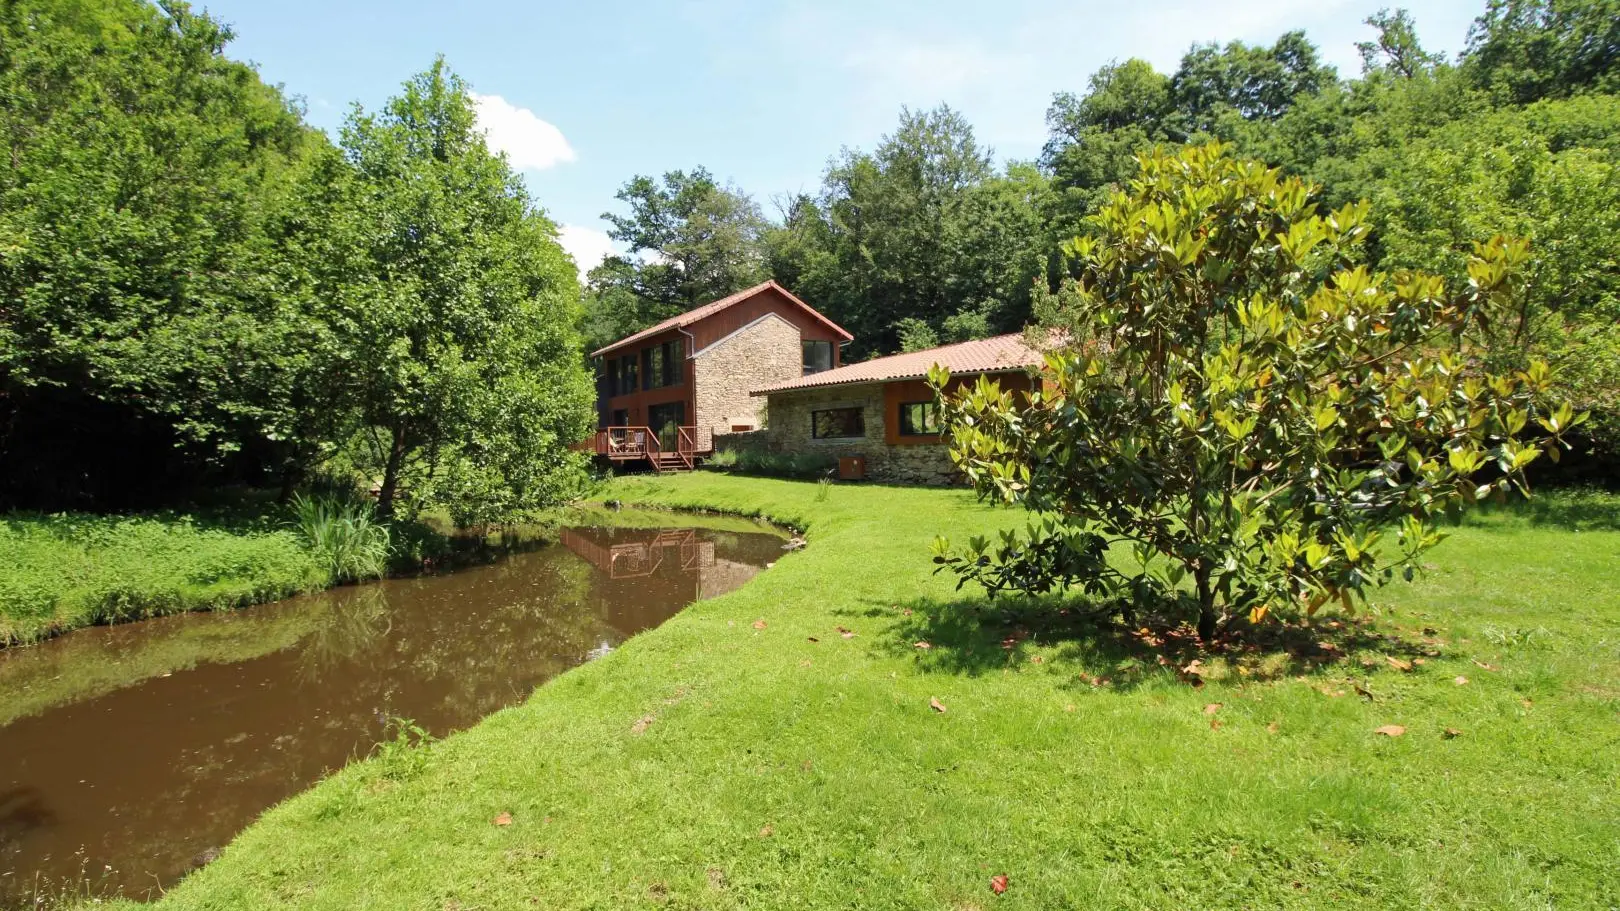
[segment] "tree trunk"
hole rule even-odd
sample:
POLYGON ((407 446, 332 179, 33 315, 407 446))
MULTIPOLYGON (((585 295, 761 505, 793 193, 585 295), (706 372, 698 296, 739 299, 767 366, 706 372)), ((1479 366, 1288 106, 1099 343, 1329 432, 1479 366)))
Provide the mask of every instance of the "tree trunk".
POLYGON ((392 432, 392 439, 378 496, 377 511, 378 520, 386 522, 393 519, 397 488, 406 450, 406 435, 403 428, 395 427, 392 432))
POLYGON ((1212 641, 1216 633, 1218 617, 1214 607, 1214 593, 1210 585, 1210 571, 1202 557, 1194 571, 1200 612, 1197 627, 1199 638, 1206 645, 1212 641))

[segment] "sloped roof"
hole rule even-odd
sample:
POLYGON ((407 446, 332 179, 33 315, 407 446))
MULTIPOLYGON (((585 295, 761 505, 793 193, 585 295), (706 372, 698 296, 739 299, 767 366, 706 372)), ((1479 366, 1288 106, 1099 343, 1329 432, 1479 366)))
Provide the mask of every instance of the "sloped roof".
POLYGON ((767 290, 773 289, 829 327, 847 341, 853 338, 851 334, 797 297, 772 279, 760 284, 698 307, 663 321, 592 352, 591 357, 604 355, 670 329, 681 328, 706 318, 767 290))
POLYGON ((800 389, 925 377, 935 363, 945 367, 955 374, 970 374, 1002 372, 1040 366, 1043 361, 1042 353, 1029 345, 1021 332, 879 358, 808 375, 787 382, 752 390, 752 396, 800 389))

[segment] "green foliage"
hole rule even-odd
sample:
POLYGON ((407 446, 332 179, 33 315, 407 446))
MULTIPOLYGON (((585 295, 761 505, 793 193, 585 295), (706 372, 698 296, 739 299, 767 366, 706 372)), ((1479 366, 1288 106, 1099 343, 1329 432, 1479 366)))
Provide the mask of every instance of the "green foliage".
POLYGON ((277 91, 261 83, 251 68, 223 57, 231 30, 178 1, 159 7, 125 0, 73 3, 21 0, 0 5, 0 127, 7 163, 0 173, 0 389, 0 500, 56 501, 118 492, 106 479, 145 471, 147 486, 166 465, 181 458, 190 472, 237 462, 240 451, 272 448, 288 428, 287 361, 302 333, 296 315, 277 292, 278 256, 272 226, 306 153, 325 144, 277 91), (116 443, 96 441, 82 425, 114 427, 116 443))
POLYGON ((116 622, 190 610, 231 608, 280 598, 328 585, 327 566, 306 548, 296 531, 182 515, 119 517, 13 514, 0 521, 0 552, 6 555, 0 578, 0 644, 25 642, 84 625, 116 622))
MULTIPOLYGON (((1465 285, 1453 292, 1441 278, 1417 272, 1379 273, 1351 263, 1368 230, 1364 203, 1318 215, 1311 186, 1214 144, 1142 157, 1140 176, 1090 219, 1091 233, 1068 242, 1080 277, 1045 309, 1052 330, 1068 344, 1048 359, 1048 391, 1023 404, 985 379, 944 401, 953 461, 982 495, 1031 510, 1030 527, 994 542, 976 537, 961 554, 939 546, 937 561, 989 589, 1041 593, 1076 586, 1104 600, 1189 604, 1207 641, 1222 621, 1311 613, 1330 599, 1347 607, 1398 572, 1411 579, 1419 556, 1443 537, 1435 518, 1492 494, 1523 487, 1523 470, 1586 417, 1549 400, 1553 374, 1540 360, 1505 375, 1488 371, 1479 344, 1506 314, 1529 254, 1525 242, 1498 238, 1476 248, 1465 285), (1124 546, 1135 559, 1124 567, 1108 560, 1109 549, 1124 546), (1525 437, 1539 428, 1551 435, 1546 442, 1525 437)), ((948 376, 938 371, 931 381, 942 391, 948 376)))
POLYGON ((755 446, 740 446, 716 452, 704 462, 706 468, 748 475, 801 479, 821 479, 837 469, 836 457, 816 452, 778 452, 755 446))
POLYGON ((294 524, 310 549, 328 568, 333 583, 362 581, 382 577, 387 570, 391 549, 389 528, 375 520, 371 506, 355 498, 297 495, 293 501, 294 524))
POLYGON ((1014 163, 998 174, 964 118, 946 106, 927 112, 902 111, 900 126, 871 152, 846 150, 828 169, 818 197, 799 196, 786 206, 783 226, 767 237, 772 274, 854 334, 851 359, 892 352, 904 346, 903 332, 920 345, 919 324, 937 332, 947 319, 964 311, 983 312, 990 331, 1011 331, 1027 319, 1032 284, 1045 275, 1050 245, 1042 215, 1048 179, 1034 166, 1014 163))
POLYGON ((765 280, 763 235, 767 225, 756 203, 738 188, 718 184, 708 171, 700 167, 690 173, 676 170, 665 174, 661 185, 650 177, 637 175, 622 187, 616 197, 630 206, 630 214, 604 213, 602 217, 613 225, 608 235, 630 247, 628 256, 608 258, 590 270, 586 312, 588 342, 594 349, 659 321, 765 280))
POLYGON ((303 204, 318 228, 297 236, 299 259, 311 277, 306 298, 320 326, 309 355, 307 393, 312 417, 338 416, 342 421, 319 429, 327 451, 352 445, 365 474, 379 480, 378 516, 388 520, 402 491, 410 503, 444 505, 458 524, 478 523, 564 500, 584 484, 582 457, 566 448, 591 426, 593 390, 579 354, 579 295, 575 270, 557 242, 555 226, 539 212, 504 159, 491 153, 475 123, 466 87, 441 61, 409 82, 377 115, 355 108, 342 131, 342 156, 327 155, 310 179, 303 204))
POLYGON ((1504 99, 1521 103, 1591 91, 1610 93, 1620 91, 1620 3, 1615 0, 1489 0, 1486 13, 1477 20, 1469 32, 1465 68, 1471 81, 1504 99))

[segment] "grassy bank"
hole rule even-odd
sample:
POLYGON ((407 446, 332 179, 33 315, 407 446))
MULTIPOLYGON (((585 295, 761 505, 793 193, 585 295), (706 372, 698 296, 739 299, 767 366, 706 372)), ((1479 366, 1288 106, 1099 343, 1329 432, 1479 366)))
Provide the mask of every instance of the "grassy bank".
POLYGON ((1332 649, 1206 658, 1199 688, 1175 668, 1190 659, 1189 645, 1075 628, 990 607, 930 572, 928 540, 988 530, 1018 517, 978 507, 965 493, 696 476, 618 482, 611 495, 633 502, 767 514, 805 529, 810 543, 733 595, 696 605, 660 628, 540 689, 532 699, 442 743, 357 764, 274 810, 162 901, 163 908, 1058 908, 1606 908, 1620 892, 1620 545, 1614 508, 1499 512, 1459 528, 1418 584, 1385 592, 1378 623, 1321 630, 1332 649))
POLYGON ((0 520, 0 645, 31 641, 85 625, 123 621, 183 611, 227 608, 279 598, 328 585, 328 574, 295 533, 266 523, 214 522, 178 514, 139 516, 38 515, 12 514, 0 520))

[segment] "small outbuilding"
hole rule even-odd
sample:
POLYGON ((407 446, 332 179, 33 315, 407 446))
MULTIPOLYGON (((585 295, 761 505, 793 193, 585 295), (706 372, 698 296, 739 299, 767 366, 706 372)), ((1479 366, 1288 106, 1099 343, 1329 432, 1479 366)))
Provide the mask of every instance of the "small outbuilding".
POLYGON ((950 369, 953 387, 988 374, 1004 388, 1026 393, 1037 387, 1043 356, 1018 333, 874 359, 808 375, 754 389, 752 395, 766 399, 766 429, 748 435, 770 450, 782 452, 822 452, 832 458, 864 460, 864 475, 874 480, 897 483, 949 484, 957 478, 940 435, 939 402, 925 380, 934 364, 950 369))

